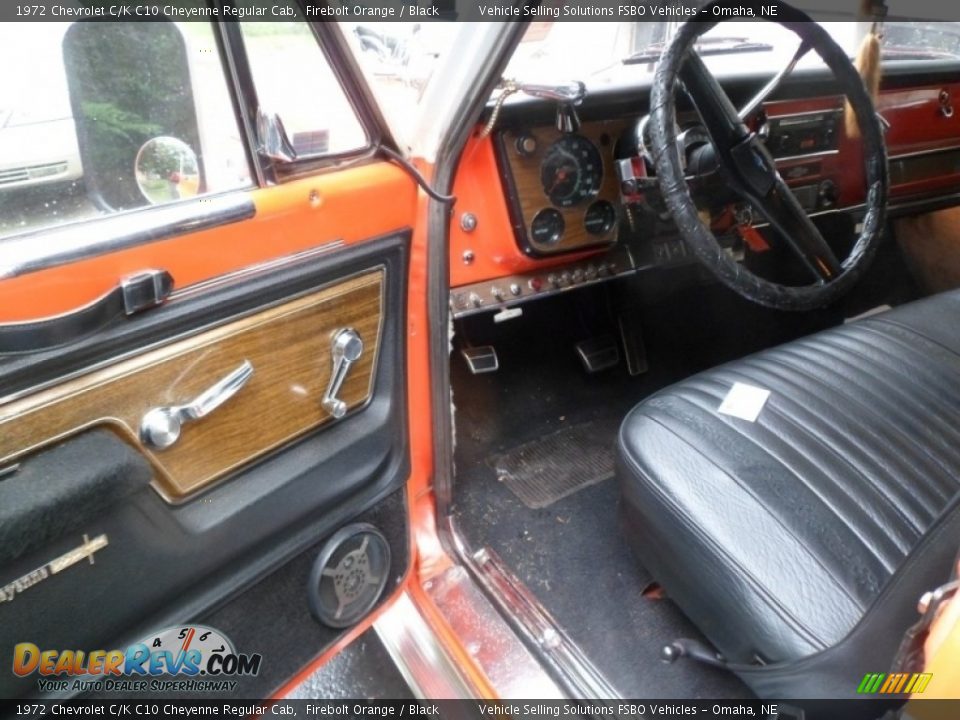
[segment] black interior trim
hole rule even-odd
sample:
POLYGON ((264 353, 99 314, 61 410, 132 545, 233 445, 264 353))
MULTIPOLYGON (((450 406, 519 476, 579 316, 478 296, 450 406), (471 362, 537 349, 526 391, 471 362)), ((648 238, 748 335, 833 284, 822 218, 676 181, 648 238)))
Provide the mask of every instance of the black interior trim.
POLYGON ((0 483, 0 563, 10 562, 22 555, 77 529, 108 507, 149 486, 153 478, 153 470, 146 458, 113 433, 102 429, 94 429, 29 457, 19 464, 14 472, 0 483))
MULTIPOLYGON (((43 354, 43 361, 7 363, 0 377, 23 387, 35 376, 56 377, 93 361, 159 343, 188 329, 194 332, 377 266, 385 269, 384 324, 372 398, 366 407, 331 425, 326 425, 178 506, 170 506, 151 488, 143 488, 125 500, 88 517, 80 527, 0 568, 6 581, 20 577, 77 545, 82 534, 109 537, 109 545, 98 551, 95 565, 80 564, 26 590, 30 598, 6 605, 0 644, 11 646, 26 639, 43 647, 123 647, 157 630, 197 618, 273 572, 329 534, 405 486, 410 471, 406 381, 406 312, 410 230, 403 230, 382 238, 322 255, 175 302, 104 334, 99 342, 43 354), (71 597, 71 612, 63 612, 63 597, 71 597)), ((0 695, 13 696, 36 692, 35 678, 19 679, 10 674, 0 678, 0 695)), ((404 575, 408 568, 394 565, 394 571, 404 575)))
MULTIPOLYGON (((258 676, 239 678, 235 696, 258 699, 271 697, 277 690, 329 648, 344 632, 319 624, 308 612, 306 598, 306 585, 314 560, 328 538, 324 538, 254 584, 200 616, 199 623, 219 630, 232 640, 239 652, 260 654, 264 657, 258 676)), ((392 558, 390 577, 374 608, 382 606, 402 582, 409 564, 409 548, 405 490, 400 488, 354 519, 359 522, 370 523, 382 531, 388 541, 392 558)), ((210 700, 210 693, 197 692, 178 693, 177 700, 210 700)), ((125 699, 156 699, 156 693, 132 693, 125 694, 125 699)), ((90 699, 116 699, 116 694, 96 693, 90 699)), ((348 677, 337 676, 339 683, 357 681, 347 673, 348 677)), ((390 670, 392 663, 379 670, 390 670)), ((401 679, 396 687, 405 688, 401 679)), ((348 646, 347 651, 356 646, 356 642, 348 646)))
POLYGON ((32 321, 0 324, 0 354, 38 351, 64 345, 84 336, 92 334, 105 325, 161 304, 172 292, 174 281, 172 275, 165 270, 142 274, 124 280, 93 302, 69 312, 32 321))

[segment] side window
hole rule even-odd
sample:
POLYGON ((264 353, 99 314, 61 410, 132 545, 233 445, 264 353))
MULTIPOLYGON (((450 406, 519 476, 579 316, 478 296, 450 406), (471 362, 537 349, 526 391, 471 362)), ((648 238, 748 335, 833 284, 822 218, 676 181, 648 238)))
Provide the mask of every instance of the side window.
POLYGON ((102 216, 251 186, 251 170, 210 24, 201 22, 96 22, 50 23, 0 23, 0 64, 17 71, 0 73, 0 248, 4 237, 102 216))
POLYGON ((347 153, 367 147, 369 139, 354 109, 308 25, 303 22, 241 22, 241 28, 260 107, 266 112, 279 116, 289 142, 299 158, 313 158, 347 153))

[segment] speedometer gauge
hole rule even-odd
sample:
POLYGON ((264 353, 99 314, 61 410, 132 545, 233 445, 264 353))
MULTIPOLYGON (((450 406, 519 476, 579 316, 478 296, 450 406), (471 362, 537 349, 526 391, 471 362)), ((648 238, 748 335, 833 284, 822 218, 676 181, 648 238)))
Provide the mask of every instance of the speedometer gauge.
POLYGON ((603 163, 599 151, 593 143, 584 137, 576 134, 566 134, 547 148, 540 170, 540 177, 544 192, 555 207, 570 207, 592 199, 599 191, 603 176, 603 163))

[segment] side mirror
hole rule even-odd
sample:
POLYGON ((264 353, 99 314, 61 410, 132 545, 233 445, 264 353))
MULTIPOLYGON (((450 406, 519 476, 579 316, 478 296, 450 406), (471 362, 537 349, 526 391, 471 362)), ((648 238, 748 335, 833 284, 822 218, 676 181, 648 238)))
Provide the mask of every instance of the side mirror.
POLYGON ((144 197, 152 204, 156 205, 197 196, 200 191, 200 173, 197 155, 189 145, 174 137, 162 136, 149 140, 142 145, 136 156, 135 163, 135 171, 136 183, 144 197))
POLYGON ((258 149, 261 155, 272 160, 284 163, 289 163, 295 161, 298 155, 287 134, 281 119, 278 114, 258 109, 257 116, 257 137, 258 149))
MULTIPOLYGON (((172 22, 104 22, 93 20, 76 22, 68 29, 63 41, 63 53, 70 98, 86 185, 91 201, 103 210, 114 211, 143 207, 151 201, 142 189, 136 174, 138 153, 148 140, 163 136, 180 139, 203 156, 186 42, 179 28, 172 22)), ((202 178, 203 168, 199 163, 195 174, 202 178)))

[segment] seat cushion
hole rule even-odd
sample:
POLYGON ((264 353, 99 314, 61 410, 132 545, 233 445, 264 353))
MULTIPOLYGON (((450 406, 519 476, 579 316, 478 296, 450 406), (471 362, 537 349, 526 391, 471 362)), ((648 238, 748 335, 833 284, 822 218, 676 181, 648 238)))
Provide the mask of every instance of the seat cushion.
POLYGON ((960 294, 953 291, 730 363, 700 374, 650 397, 625 417, 618 440, 618 469, 626 536, 638 556, 674 600, 727 658, 736 662, 779 662, 795 660, 835 645, 849 633, 960 488, 960 294), (718 407, 737 381, 771 391, 754 422, 718 413, 718 407))

